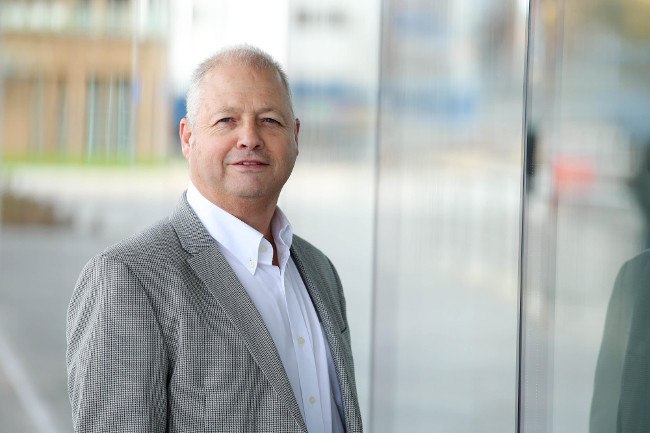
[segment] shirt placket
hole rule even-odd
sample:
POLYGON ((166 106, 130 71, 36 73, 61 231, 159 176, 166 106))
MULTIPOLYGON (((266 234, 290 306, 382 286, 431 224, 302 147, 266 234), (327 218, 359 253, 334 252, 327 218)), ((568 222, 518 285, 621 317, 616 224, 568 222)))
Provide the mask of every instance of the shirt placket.
POLYGON ((316 362, 312 348, 313 346, 312 337, 307 327, 305 319, 293 290, 288 290, 285 285, 285 292, 287 307, 298 368, 300 381, 301 396, 296 396, 302 399, 302 404, 304 408, 305 420, 309 433, 325 433, 322 408, 320 398, 321 398, 316 371, 316 362))

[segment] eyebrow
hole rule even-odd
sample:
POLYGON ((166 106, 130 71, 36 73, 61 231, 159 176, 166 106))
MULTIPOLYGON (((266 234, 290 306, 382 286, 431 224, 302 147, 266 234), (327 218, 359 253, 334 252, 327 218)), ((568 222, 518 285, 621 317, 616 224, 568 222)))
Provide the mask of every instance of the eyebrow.
MULTIPOLYGON (((219 107, 214 110, 215 113, 235 113, 239 111, 237 108, 230 106, 221 106, 223 107, 219 107)), ((282 113, 282 110, 278 108, 274 108, 270 106, 265 106, 256 111, 257 114, 267 112, 275 112, 282 113)))
MULTIPOLYGON (((239 113, 239 110, 234 107, 230 106, 223 106, 214 110, 209 118, 211 119, 225 114, 228 115, 239 113)), ((288 121, 284 112, 280 109, 269 106, 265 106, 257 110, 255 114, 258 115, 265 113, 271 112, 281 116, 283 120, 288 121)), ((292 117, 289 115, 289 119, 292 117)))

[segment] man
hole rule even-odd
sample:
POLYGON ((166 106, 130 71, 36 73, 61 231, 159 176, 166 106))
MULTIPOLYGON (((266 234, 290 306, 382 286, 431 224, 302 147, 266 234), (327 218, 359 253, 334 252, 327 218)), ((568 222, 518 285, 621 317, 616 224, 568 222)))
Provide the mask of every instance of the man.
POLYGON ((172 215, 146 231, 104 251, 86 265, 75 288, 68 314, 68 376, 74 426, 76 432, 362 432, 362 427, 356 393, 351 348, 342 287, 334 267, 322 253, 293 233, 287 219, 277 206, 278 195, 291 172, 298 153, 299 120, 294 117, 286 75, 270 56, 252 47, 236 47, 219 53, 199 65, 192 78, 187 99, 187 117, 181 120, 179 133, 191 183, 172 215))

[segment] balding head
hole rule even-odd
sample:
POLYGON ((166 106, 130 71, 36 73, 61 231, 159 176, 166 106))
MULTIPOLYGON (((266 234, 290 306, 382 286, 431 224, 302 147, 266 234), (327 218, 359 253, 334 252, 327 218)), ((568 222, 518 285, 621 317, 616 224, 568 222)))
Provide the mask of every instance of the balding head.
POLYGON ((200 63, 194 71, 191 77, 186 97, 186 102, 187 112, 186 116, 191 125, 195 125, 194 124, 201 102, 203 91, 203 83, 204 79, 210 72, 223 65, 239 65, 262 70, 272 71, 276 73, 285 91, 289 107, 293 116, 293 109, 290 90, 287 75, 277 61, 273 59, 270 55, 258 48, 248 45, 239 45, 221 50, 200 63))

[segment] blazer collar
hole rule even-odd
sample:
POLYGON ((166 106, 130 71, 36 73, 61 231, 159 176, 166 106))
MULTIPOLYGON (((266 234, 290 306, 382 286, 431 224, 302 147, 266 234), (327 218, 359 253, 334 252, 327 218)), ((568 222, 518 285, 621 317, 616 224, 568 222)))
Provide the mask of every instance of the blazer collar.
POLYGON ((187 201, 186 193, 184 192, 178 202, 176 207, 169 218, 170 222, 177 234, 182 247, 191 254, 195 254, 210 247, 214 246, 214 240, 205 228, 187 201))

